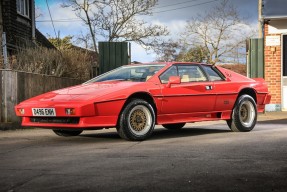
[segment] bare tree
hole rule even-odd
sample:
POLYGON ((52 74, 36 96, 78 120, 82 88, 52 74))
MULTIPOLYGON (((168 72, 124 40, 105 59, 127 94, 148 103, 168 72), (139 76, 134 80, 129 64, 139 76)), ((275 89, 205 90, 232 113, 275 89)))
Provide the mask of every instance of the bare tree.
POLYGON ((154 45, 154 49, 157 55, 157 61, 165 61, 163 62, 170 61, 174 61, 176 59, 177 55, 177 49, 179 49, 179 43, 174 41, 170 39, 168 41, 160 43, 156 45, 154 45))
POLYGON ((63 4, 62 7, 72 7, 76 13, 76 16, 80 18, 88 27, 90 32, 91 38, 93 42, 94 52, 95 50, 96 54, 98 53, 96 43, 96 36, 94 28, 93 23, 95 19, 93 16, 95 12, 100 11, 98 10, 102 9, 103 4, 106 4, 105 0, 69 0, 69 1, 63 4))
POLYGON ((139 19, 138 16, 147 15, 152 15, 151 8, 155 6, 158 0, 110 0, 110 3, 103 8, 99 13, 95 14, 96 22, 96 26, 100 31, 102 36, 106 37, 109 41, 115 41, 119 40, 134 41, 140 44, 145 45, 149 45, 152 41, 155 42, 158 40, 157 37, 169 34, 166 28, 160 25, 153 24, 149 24, 143 20, 139 19))
POLYGON ((86 49, 93 49, 93 46, 91 42, 91 38, 92 38, 90 33, 85 33, 81 32, 80 34, 76 36, 76 40, 73 42, 78 45, 79 45, 79 44, 86 49))
POLYGON ((104 1, 96 0, 85 0, 84 2, 79 0, 69 0, 69 3, 64 5, 65 7, 72 6, 76 12, 76 15, 83 20, 85 24, 89 27, 92 38, 95 47, 96 41, 95 34, 99 35, 103 37, 108 41, 134 41, 148 48, 157 44, 158 45, 164 41, 159 37, 169 35, 166 27, 159 25, 154 24, 150 24, 139 18, 139 16, 144 16, 152 14, 152 9, 156 4, 159 0, 108 0, 104 1))
POLYGON ((206 50, 207 61, 214 64, 231 53, 236 49, 240 49, 245 44, 245 40, 249 37, 246 31, 251 31, 251 27, 244 23, 240 17, 237 9, 227 0, 223 0, 215 7, 212 10, 208 11, 206 15, 199 15, 191 19, 187 24, 186 30, 182 36, 184 41, 188 46, 195 47, 202 47, 205 52, 206 50))
POLYGON ((38 18, 42 16, 41 10, 37 5, 35 8, 35 18, 38 18))

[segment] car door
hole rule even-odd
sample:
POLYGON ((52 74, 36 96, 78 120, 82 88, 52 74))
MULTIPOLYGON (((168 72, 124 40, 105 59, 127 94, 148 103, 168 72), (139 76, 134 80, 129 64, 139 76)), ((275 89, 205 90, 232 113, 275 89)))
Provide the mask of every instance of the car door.
POLYGON ((213 83, 209 81, 205 74, 201 69, 200 65, 196 64, 183 64, 181 65, 174 65, 161 75, 160 78, 162 85, 162 93, 163 97, 162 102, 162 108, 161 110, 162 114, 186 113, 207 112, 213 111, 215 103, 216 96, 213 91, 213 83), (181 80, 180 84, 172 84, 169 86, 167 86, 168 78, 171 76, 180 76, 181 80))
POLYGON ((224 111, 231 110, 233 107, 237 97, 238 93, 237 91, 238 87, 238 83, 231 82, 227 80, 224 79, 217 70, 217 69, 209 65, 202 65, 202 67, 209 78, 213 83, 213 92, 217 95, 216 98, 214 111, 224 111))

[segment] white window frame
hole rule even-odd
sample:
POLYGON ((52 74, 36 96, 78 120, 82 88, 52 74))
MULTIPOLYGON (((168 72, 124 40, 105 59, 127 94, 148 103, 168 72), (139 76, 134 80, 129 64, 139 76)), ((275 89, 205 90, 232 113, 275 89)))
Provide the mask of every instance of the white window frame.
POLYGON ((29 6, 30 0, 17 0, 17 13, 21 15, 29 18, 30 14, 29 13, 29 6))

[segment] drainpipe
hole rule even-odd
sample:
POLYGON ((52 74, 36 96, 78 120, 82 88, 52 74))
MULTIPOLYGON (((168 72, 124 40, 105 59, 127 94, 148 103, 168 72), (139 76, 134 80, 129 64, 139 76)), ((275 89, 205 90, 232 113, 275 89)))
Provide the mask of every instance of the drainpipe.
POLYGON ((0 57, 2 54, 2 45, 3 47, 2 42, 3 26, 2 13, 2 0, 0 3, 0 57))
POLYGON ((258 33, 259 38, 262 38, 263 36, 263 30, 262 15, 262 0, 258 0, 258 29, 259 35, 258 33))
POLYGON ((31 18, 32 26, 31 24, 32 30, 32 42, 35 43, 36 43, 35 30, 36 27, 35 22, 35 4, 34 0, 32 0, 31 3, 31 8, 32 6, 31 13, 31 18))

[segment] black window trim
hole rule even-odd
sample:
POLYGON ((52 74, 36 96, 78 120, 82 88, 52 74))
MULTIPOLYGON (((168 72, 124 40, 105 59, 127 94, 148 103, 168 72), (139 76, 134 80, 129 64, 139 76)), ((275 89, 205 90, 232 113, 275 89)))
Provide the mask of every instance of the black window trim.
POLYGON ((178 69, 176 65, 177 64, 174 64, 172 65, 165 70, 159 75, 158 74, 158 78, 161 84, 168 84, 166 83, 162 83, 161 78, 162 75, 167 71, 173 67, 173 66, 176 67, 177 75, 178 77, 178 69))
POLYGON ((226 79, 226 77, 213 65, 205 64, 201 64, 201 67, 204 72, 208 78, 210 82, 223 81, 227 80, 226 79), (210 66, 222 79, 221 80, 211 81, 209 74, 207 73, 203 66, 203 65, 206 66, 210 66))

